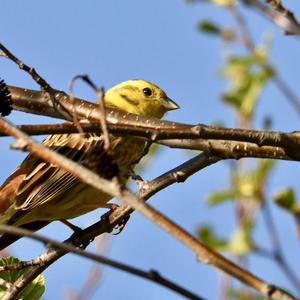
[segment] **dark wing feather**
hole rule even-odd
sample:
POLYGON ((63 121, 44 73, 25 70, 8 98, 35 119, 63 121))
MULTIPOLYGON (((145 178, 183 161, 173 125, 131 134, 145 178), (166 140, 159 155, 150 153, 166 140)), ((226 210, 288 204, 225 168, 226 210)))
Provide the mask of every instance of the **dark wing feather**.
MULTIPOLYGON (((47 162, 41 160, 30 154, 27 157, 11 176, 6 180, 0 189, 1 206, 3 206, 2 213, 8 208, 8 203, 14 199, 16 207, 20 209, 7 223, 11 225, 29 209, 46 202, 71 188, 78 182, 78 179, 70 174, 47 162), (4 192, 2 196, 1 192, 4 192)), ((94 134, 87 134, 84 138, 78 134, 72 134, 70 135, 52 135, 47 137, 43 142, 43 144, 73 160, 79 162, 83 162, 88 156, 90 151, 96 148, 99 150, 104 146, 101 137, 94 134)), ((20 237, 8 234, 4 234, 0 236, 0 250, 5 248, 20 238, 20 237)), ((50 223, 46 221, 36 221, 20 226, 23 228, 36 231, 50 223)))
MULTIPOLYGON (((16 200, 16 208, 24 211, 43 204, 73 188, 79 181, 79 179, 55 166, 47 162, 38 160, 37 165, 24 179, 18 190, 16 200)), ((103 145, 102 139, 98 136, 90 134, 84 138, 77 134, 73 134, 71 135, 54 135, 47 138, 43 143, 54 150, 75 161, 82 163, 88 156, 91 151, 95 148, 102 149, 103 145)))

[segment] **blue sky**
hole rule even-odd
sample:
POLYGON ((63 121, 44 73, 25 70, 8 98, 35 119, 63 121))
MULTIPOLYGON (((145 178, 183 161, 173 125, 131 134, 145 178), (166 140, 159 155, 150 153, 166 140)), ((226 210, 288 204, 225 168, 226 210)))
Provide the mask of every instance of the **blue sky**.
MULTIPOLYGON (((78 74, 86 73, 99 85, 107 88, 119 82, 134 78, 142 78, 155 82, 165 90, 169 96, 180 104, 181 109, 167 115, 167 119, 182 122, 211 124, 216 121, 222 121, 228 126, 234 126, 232 111, 219 100, 219 95, 228 84, 217 74, 224 57, 224 48, 218 40, 199 33, 195 27, 200 19, 213 19, 220 24, 232 26, 233 21, 222 9, 205 5, 187 5, 184 1, 164 0, 59 1, 43 1, 1 0, 2 15, 0 20, 1 30, 0 41, 15 54, 38 71, 53 87, 67 91, 71 78, 78 74)), ((208 299, 216 299, 219 277, 215 268, 198 263, 193 253, 139 214, 134 213, 123 232, 119 235, 110 237, 109 257, 146 269, 156 269, 166 276, 208 299)), ((228 235, 235 226, 230 205, 226 204, 210 210, 204 203, 208 193, 218 188, 226 188, 229 183, 229 172, 228 163, 219 163, 200 172, 183 184, 174 185, 153 197, 150 203, 194 234, 199 223, 212 222, 220 235, 228 235)), ((283 36, 280 30, 252 11, 246 13, 255 41, 262 41, 264 34, 273 35, 271 58, 287 83, 298 92, 300 62, 298 58, 299 42, 292 37, 283 36)), ((103 278, 93 298, 120 299, 183 299, 163 287, 104 266, 103 278)), ((52 266, 45 272, 46 280, 45 299, 61 299, 69 286, 80 290, 91 264, 88 260, 69 255, 52 266)), ((258 106, 254 126, 259 127, 265 114, 273 115, 275 130, 298 130, 299 118, 273 84, 269 84, 263 93, 261 102, 258 106)), ((193 154, 186 151, 163 148, 143 174, 144 179, 150 179, 181 163, 193 154)), ((297 188, 300 169, 297 163, 281 162, 277 166, 268 186, 268 201, 274 191, 285 185, 292 185, 297 188)), ((276 219, 280 220, 277 229, 288 244, 287 251, 290 262, 295 263, 299 249, 295 236, 293 222, 284 212, 273 209, 276 219)), ((268 261, 251 256, 251 270, 268 281, 292 288, 277 267, 268 261)), ((8 84, 33 88, 38 88, 28 75, 22 72, 10 61, 0 58, 0 75, 8 84)), ((9 150, 10 138, 1 138, 0 178, 2 182, 26 154, 9 150)), ((41 252, 43 248, 41 244, 23 239, 11 249, 20 258, 31 258, 41 252)), ((62 239, 71 233, 60 224, 53 223, 42 232, 52 237, 62 239)), ((50 121, 43 118, 15 112, 9 119, 18 124, 50 121)), ((76 83, 76 96, 94 100, 95 96, 83 83, 76 83)), ((75 221, 81 226, 85 226, 98 219, 101 213, 94 212, 75 221)), ((266 234, 259 222, 256 236, 259 242, 266 239, 266 234)), ((290 1, 286 3, 297 12, 300 6, 290 1)), ((235 47, 236 52, 242 53, 242 49, 235 47)))

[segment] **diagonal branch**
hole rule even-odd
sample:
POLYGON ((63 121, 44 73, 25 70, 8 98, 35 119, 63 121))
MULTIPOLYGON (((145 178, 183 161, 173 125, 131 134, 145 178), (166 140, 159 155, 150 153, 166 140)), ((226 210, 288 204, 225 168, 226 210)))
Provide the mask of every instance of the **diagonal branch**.
MULTIPOLYGON (((29 267, 33 267, 37 269, 44 270, 46 266, 49 266, 49 252, 56 251, 63 253, 73 253, 85 258, 87 258, 99 263, 107 265, 120 270, 154 282, 172 290, 185 297, 196 300, 204 300, 203 298, 198 296, 182 287, 178 285, 159 274, 159 272, 153 270, 147 271, 113 260, 77 247, 71 244, 71 239, 67 240, 63 243, 50 239, 44 236, 31 231, 16 227, 0 224, 0 231, 3 233, 8 232, 11 234, 15 234, 19 236, 26 236, 33 239, 47 244, 47 246, 55 249, 50 249, 43 254, 31 261, 18 263, 19 264, 1 266, 1 271, 0 272, 8 270, 17 270, 29 267)), ((12 291, 0 299, 13 299, 15 293, 19 293, 20 286, 14 285, 10 285, 6 287, 12 291)))
MULTIPOLYGON (((211 264, 220 269, 230 274, 239 280, 254 288, 262 294, 267 297, 274 300, 281 299, 296 299, 279 288, 273 285, 267 283, 246 270, 240 267, 206 246, 174 222, 147 204, 128 190, 122 190, 119 185, 113 181, 111 182, 100 177, 94 173, 70 160, 33 141, 30 137, 23 133, 14 126, 4 119, 0 117, 0 127, 5 133, 15 137, 17 141, 15 146, 24 150, 29 151, 35 155, 56 165, 94 187, 123 200, 128 205, 141 213, 193 251, 201 262, 211 264)), ((30 268, 28 272, 19 278, 15 283, 16 286, 24 287, 24 275, 31 279, 35 277, 34 269, 30 268)), ((59 258, 54 257, 55 260, 59 258)))

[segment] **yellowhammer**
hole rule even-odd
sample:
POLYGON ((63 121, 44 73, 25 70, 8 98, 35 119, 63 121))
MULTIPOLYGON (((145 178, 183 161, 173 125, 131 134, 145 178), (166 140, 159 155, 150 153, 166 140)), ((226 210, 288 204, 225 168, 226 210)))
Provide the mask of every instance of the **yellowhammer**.
MULTIPOLYGON (((105 205, 113 197, 86 184, 70 174, 51 164, 30 154, 3 184, 0 188, 0 223, 14 225, 33 230, 37 230, 54 220, 61 220, 73 218, 105 205)), ((110 136, 111 152, 105 151, 103 138, 101 134, 89 133, 83 137, 79 134, 60 134, 50 135, 43 141, 44 145, 87 167, 106 179, 111 179, 116 176, 122 185, 126 183, 135 164, 142 154, 145 147, 145 141, 134 138, 126 137, 110 136)), ((113 87, 105 93, 105 105, 136 114, 161 118, 167 111, 179 108, 177 104, 167 97, 166 93, 154 84, 144 80, 128 80, 113 87)), ((0 237, 0 249, 4 248, 18 238, 5 234, 0 237)))

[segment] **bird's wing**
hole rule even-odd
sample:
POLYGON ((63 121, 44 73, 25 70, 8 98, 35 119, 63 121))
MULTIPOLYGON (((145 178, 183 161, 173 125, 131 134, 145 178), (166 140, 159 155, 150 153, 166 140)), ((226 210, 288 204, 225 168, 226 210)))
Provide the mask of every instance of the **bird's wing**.
MULTIPOLYGON (((30 172, 27 172, 17 191, 16 196, 15 209, 28 210, 45 203, 72 189, 72 188, 81 181, 69 173, 52 164, 36 158, 34 164, 31 155, 19 166, 28 169, 27 162, 31 162, 32 166, 30 172)), ((103 141, 99 136, 93 135, 87 135, 86 137, 82 137, 78 134, 72 134, 70 135, 53 135, 46 138, 43 143, 45 145, 74 161, 82 163, 93 149, 103 149, 103 141)))
POLYGON ((17 192, 17 201, 15 205, 16 209, 28 210, 41 205, 62 194, 68 191, 74 187, 80 180, 69 173, 68 173, 55 167, 48 167, 44 175, 45 180, 41 185, 36 186, 38 182, 38 178, 33 177, 33 182, 34 186, 29 186, 27 191, 27 187, 23 188, 17 192), (34 180, 37 179, 35 183, 34 180))
MULTIPOLYGON (((13 174, 10 175, 0 188, 0 206, 1 222, 12 224, 26 213, 26 210, 32 208, 48 201, 69 190, 80 181, 80 180, 50 163, 46 162, 31 154, 30 153, 13 174), (15 209, 12 210, 12 215, 7 211, 11 205, 15 205, 15 209)), ((43 142, 43 144, 73 160, 79 162, 84 162, 84 160, 93 148, 100 150, 103 146, 103 142, 99 136, 91 135, 85 138, 75 135, 56 135, 48 136, 43 142)), ((9 234, 2 234, 0 237, 0 251, 20 238, 9 234)), ((27 229, 35 231, 40 229, 48 224, 48 221, 37 221, 21 225, 21 227, 27 229)))

